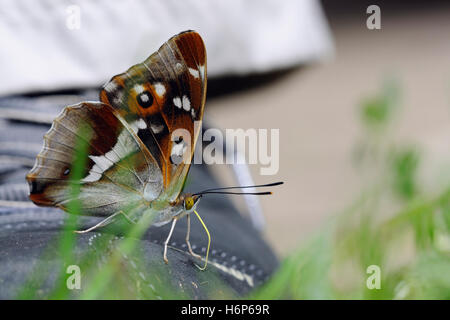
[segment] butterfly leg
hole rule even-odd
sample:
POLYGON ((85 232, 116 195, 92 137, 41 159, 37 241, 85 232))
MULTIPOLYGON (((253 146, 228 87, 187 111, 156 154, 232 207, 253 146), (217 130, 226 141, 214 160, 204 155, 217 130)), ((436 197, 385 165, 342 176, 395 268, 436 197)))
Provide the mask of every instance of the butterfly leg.
POLYGON ((73 232, 80 234, 87 233, 96 229, 107 225, 113 221, 114 217, 121 213, 123 211, 119 211, 106 218, 95 225, 87 229, 83 230, 77 230, 73 232))
POLYGON ((195 253, 192 248, 190 242, 189 237, 190 239, 190 214, 189 214, 185 217, 187 217, 187 228, 186 239, 186 243, 188 247, 189 253, 196 258, 201 259, 201 256, 195 253))
POLYGON ((164 251, 163 258, 165 263, 168 264, 167 253, 167 247, 173 232, 175 226, 177 221, 177 218, 174 218, 172 224, 169 234, 165 242, 164 243, 164 251))

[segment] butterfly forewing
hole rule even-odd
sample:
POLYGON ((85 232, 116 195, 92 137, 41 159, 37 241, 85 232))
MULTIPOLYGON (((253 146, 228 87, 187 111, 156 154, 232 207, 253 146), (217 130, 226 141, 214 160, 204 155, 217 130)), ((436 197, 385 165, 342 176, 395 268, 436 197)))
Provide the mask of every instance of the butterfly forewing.
POLYGON ((195 126, 194 122, 202 120, 206 91, 206 52, 204 44, 201 38, 196 32, 188 31, 175 36, 165 43, 161 48, 142 63, 132 67, 124 73, 113 77, 104 87, 100 95, 101 101, 110 105, 114 108, 129 122, 138 120, 142 121, 138 135, 160 166, 163 175, 164 189, 168 198, 174 200, 179 194, 188 171, 200 125, 195 126), (191 139, 187 142, 174 136, 179 128, 188 131, 191 139), (184 161, 179 161, 175 156, 183 156, 184 161))

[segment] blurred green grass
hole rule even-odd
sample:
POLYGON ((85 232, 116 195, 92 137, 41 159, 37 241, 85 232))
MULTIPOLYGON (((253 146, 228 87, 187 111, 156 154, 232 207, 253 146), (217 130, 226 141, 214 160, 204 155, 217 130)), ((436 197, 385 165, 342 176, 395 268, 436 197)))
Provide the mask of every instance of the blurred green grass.
POLYGON ((250 297, 258 299, 450 299, 450 182, 439 190, 427 191, 422 188, 418 175, 422 155, 417 145, 400 144, 392 139, 391 130, 398 115, 400 100, 399 84, 388 80, 380 93, 362 103, 360 109, 363 137, 355 149, 355 167, 361 171, 361 177, 370 177, 364 181, 365 187, 349 207, 338 214, 306 244, 284 259, 280 269, 265 286, 250 297), (381 273, 381 289, 369 289, 365 283, 371 274, 366 271, 370 265, 379 265, 381 273))

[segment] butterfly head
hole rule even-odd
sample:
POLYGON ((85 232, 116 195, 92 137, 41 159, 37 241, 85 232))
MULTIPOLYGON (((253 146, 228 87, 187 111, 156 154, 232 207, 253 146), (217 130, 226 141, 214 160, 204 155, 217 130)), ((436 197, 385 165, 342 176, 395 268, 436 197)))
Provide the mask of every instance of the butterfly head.
POLYGON ((199 195, 185 194, 184 197, 183 202, 183 206, 186 212, 189 213, 193 211, 197 206, 201 198, 201 195, 199 195))

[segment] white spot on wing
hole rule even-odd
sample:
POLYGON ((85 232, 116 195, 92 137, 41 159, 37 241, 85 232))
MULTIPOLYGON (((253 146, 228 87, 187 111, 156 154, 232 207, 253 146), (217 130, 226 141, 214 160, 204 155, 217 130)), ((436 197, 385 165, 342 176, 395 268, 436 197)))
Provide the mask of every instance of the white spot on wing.
POLYGON ((180 143, 178 144, 174 144, 171 151, 171 155, 180 156, 182 156, 186 148, 186 145, 184 143, 180 143))
POLYGON ((180 97, 175 97, 174 99, 173 97, 173 102, 175 106, 181 109, 182 105, 182 103, 180 97))
POLYGON ((199 71, 195 69, 191 68, 189 68, 189 71, 190 73, 193 77, 198 79, 199 77, 199 71))
MULTIPOLYGON (((101 179, 103 173, 130 154, 136 151, 139 147, 130 134, 125 128, 119 135, 118 140, 112 149, 106 153, 102 156, 89 156, 89 158, 93 160, 95 164, 93 166, 86 177, 81 180, 83 182, 93 182, 97 181, 101 179)), ((131 124, 132 129, 138 131, 139 126, 146 125, 144 121, 140 119, 131 124)))
POLYGON ((86 176, 83 180, 82 178, 82 182, 92 182, 100 180, 102 173, 109 169, 114 163, 104 156, 89 156, 89 158, 93 160, 95 164, 93 166, 89 172, 88 176, 86 176))
POLYGON ((99 172, 103 172, 110 168, 113 164, 113 162, 103 156, 89 156, 96 164, 95 163, 94 167, 97 167, 98 170, 95 171, 99 172))
POLYGON ((137 123, 137 127, 140 129, 145 129, 147 128, 147 124, 146 123, 143 119, 138 119, 140 120, 136 121, 137 123))
POLYGON ((145 91, 145 89, 143 85, 137 84, 133 87, 133 88, 137 94, 139 94, 145 91))
POLYGON ((93 170, 93 167, 89 173, 89 175, 85 177, 85 178, 80 181, 85 182, 94 182, 100 180, 100 179, 102 175, 99 173, 91 171, 93 170))
POLYGON ((147 93, 143 93, 145 94, 140 94, 139 96, 141 100, 145 103, 149 102, 150 100, 150 99, 147 93))
POLYGON ((147 125, 145 121, 141 118, 131 123, 130 126, 134 133, 138 134, 139 129, 146 129, 147 127, 147 125))
POLYGON ((200 76, 203 81, 205 77, 205 66, 203 65, 201 66, 199 66, 200 76))
POLYGON ((162 97, 165 94, 166 90, 165 86, 163 84, 159 83, 155 83, 154 85, 155 91, 156 92, 158 96, 162 97))
POLYGON ((190 101, 188 97, 184 95, 183 98, 182 102, 183 108, 184 110, 189 111, 191 107, 190 105, 190 101))

